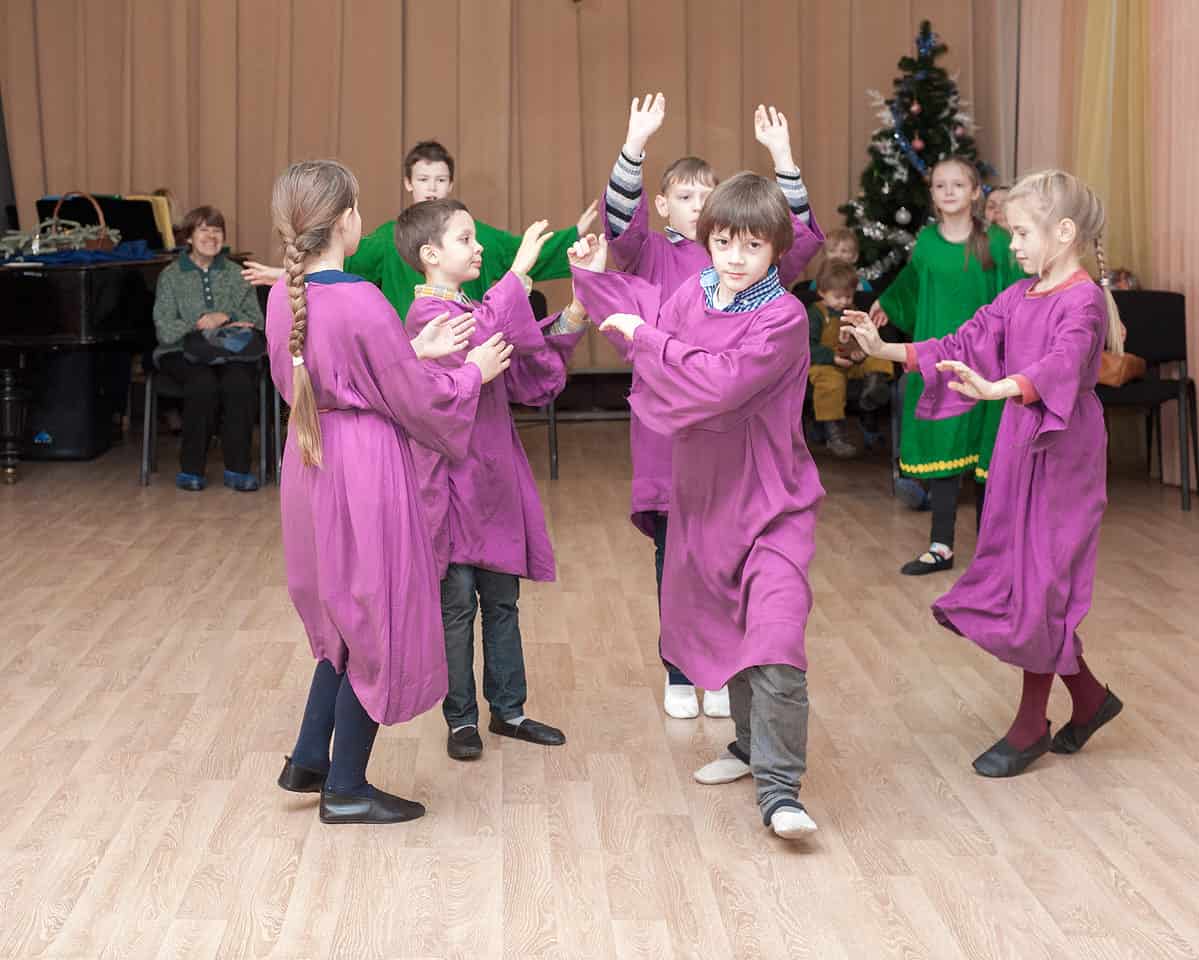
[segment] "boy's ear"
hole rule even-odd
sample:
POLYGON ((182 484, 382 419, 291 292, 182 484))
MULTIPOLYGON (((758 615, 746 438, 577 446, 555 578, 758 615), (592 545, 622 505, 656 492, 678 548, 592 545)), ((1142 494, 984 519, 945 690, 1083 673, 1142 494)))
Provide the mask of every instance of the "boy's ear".
POLYGON ((667 218, 669 210, 667 198, 665 195, 659 194, 655 196, 655 208, 660 217, 667 218))
POLYGON ((439 251, 437 247, 432 244, 426 243, 421 246, 419 252, 420 261, 427 266, 437 266, 439 263, 439 251))
POLYGON ((404 177, 403 182, 404 187, 406 191, 410 194, 414 192, 414 189, 410 179, 408 177, 404 177))

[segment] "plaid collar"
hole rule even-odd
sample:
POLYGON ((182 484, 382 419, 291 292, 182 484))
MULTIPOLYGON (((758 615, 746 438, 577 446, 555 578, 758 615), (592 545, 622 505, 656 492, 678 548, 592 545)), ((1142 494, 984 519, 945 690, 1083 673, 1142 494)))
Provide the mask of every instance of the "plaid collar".
POLYGON ((777 266, 771 266, 767 274, 751 286, 735 294, 733 300, 728 305, 721 307, 715 306, 715 297, 719 283, 719 276, 714 267, 708 267, 700 274, 700 281, 708 308, 730 313, 750 312, 785 294, 785 290, 780 283, 777 266))
POLYGON ((426 297, 440 299, 455 302, 463 306, 471 305, 471 299, 459 290, 438 284, 417 284, 414 289, 414 298, 418 299, 426 297))

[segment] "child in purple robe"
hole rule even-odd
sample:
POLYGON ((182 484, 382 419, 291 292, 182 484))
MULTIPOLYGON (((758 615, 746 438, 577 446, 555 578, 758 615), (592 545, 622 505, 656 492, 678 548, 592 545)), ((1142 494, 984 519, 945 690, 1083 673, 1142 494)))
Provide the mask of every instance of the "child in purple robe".
POLYGON ((662 655, 708 691, 727 685, 736 736, 727 753, 694 774, 699 783, 726 783, 753 773, 762 820, 781 838, 799 838, 817 828, 796 797, 806 765, 808 704, 805 629, 812 599, 807 570, 814 550, 816 511, 824 492, 802 433, 802 413, 809 358, 807 314, 801 303, 780 285, 778 263, 793 242, 791 216, 784 195, 766 178, 743 172, 715 188, 697 224, 697 238, 710 252, 712 266, 683 283, 661 307, 657 288, 622 274, 574 271, 577 294, 589 313, 629 340, 636 379, 629 403, 646 425, 671 442, 670 518, 662 590, 662 655))
POLYGON ((422 805, 378 790, 367 782, 365 773, 379 724, 403 722, 434 706, 446 692, 446 667, 433 554, 420 502, 409 436, 455 457, 465 453, 482 387, 506 370, 511 351, 498 336, 470 351, 463 363, 447 370, 420 361, 463 351, 472 332, 470 317, 442 315, 411 343, 389 303, 375 286, 342 271, 345 257, 354 252, 361 234, 357 181, 349 170, 334 161, 294 163, 275 183, 272 206, 275 225, 285 244, 286 275, 269 292, 266 329, 272 378, 292 410, 281 479, 282 534, 289 593, 304 624, 317 664, 296 746, 277 782, 288 791, 321 794, 319 816, 324 823, 393 823, 422 816, 422 805))
MULTIPOLYGON (((483 253, 472 217, 461 202, 445 198, 411 206, 397 220, 396 245, 405 262, 424 275, 406 319, 407 332, 418 336, 450 306, 473 313, 472 345, 500 334, 514 349, 510 369, 481 391, 476 423, 465 451, 448 452, 442 447, 416 451, 421 489, 439 571, 449 685, 442 709, 448 726, 447 753, 456 760, 476 759, 482 752, 474 675, 474 622, 481 607, 484 695, 490 705, 490 732, 542 745, 561 745, 566 741, 562 731, 524 716, 527 686, 518 615, 519 580, 551 581, 556 577, 553 554, 534 478, 510 412, 509 403, 544 406, 565 386, 567 360, 586 328, 585 317, 577 303, 539 325, 529 304, 529 273, 548 237, 545 220, 533 224, 525 233, 510 270, 475 304, 460 289, 479 275, 483 253)), ((461 358, 452 354, 435 362, 447 370, 461 368, 461 358)))
MULTIPOLYGON (((657 286, 663 302, 682 284, 712 264, 705 245, 696 242, 697 223, 705 201, 718 182, 714 170, 701 158, 685 157, 673 162, 665 171, 655 203, 656 212, 667 222, 664 234, 651 231, 643 181, 644 148, 665 118, 665 97, 660 93, 632 101, 626 138, 611 175, 602 206, 604 231, 615 266, 657 286)), ((754 114, 755 136, 771 153, 777 180, 791 210, 793 242, 778 264, 781 284, 791 286, 825 241, 809 207, 807 191, 792 155, 787 118, 774 109, 760 105, 754 114)), ((633 410, 629 429, 633 470, 631 517, 636 527, 654 540, 657 578, 660 595, 668 526, 670 462, 668 440, 648 428, 633 410)), ((692 680, 667 661, 663 709, 674 718, 693 718, 699 715, 699 703, 692 680)), ((706 716, 729 717, 727 690, 706 691, 703 707, 706 716)), ((622 338, 610 338, 628 361, 630 348, 622 338)))
POLYGON ((990 777, 1016 776, 1046 752, 1073 754, 1122 709, 1122 702, 1095 678, 1083 659, 1078 629, 1090 608, 1102 515, 1106 501, 1106 437, 1102 407, 1095 390, 1103 347, 1122 352, 1122 329, 1111 298, 1080 266, 1084 251, 1094 245, 1102 276, 1104 210, 1095 192, 1069 173, 1050 171, 1025 177, 1010 191, 1005 210, 1012 232, 1011 248, 1023 269, 1037 278, 1012 285, 951 336, 905 346, 884 344, 865 315, 857 314, 852 334, 870 354, 902 362, 926 378, 918 415, 929 420, 959 415, 978 401, 1006 399, 988 481, 989 494, 975 557, 963 577, 932 608, 939 623, 1023 671, 1023 693, 1015 718, 1006 735, 973 762, 977 773, 990 777), (1046 709, 1054 674, 1061 676, 1072 697, 1071 720, 1051 739, 1046 709))

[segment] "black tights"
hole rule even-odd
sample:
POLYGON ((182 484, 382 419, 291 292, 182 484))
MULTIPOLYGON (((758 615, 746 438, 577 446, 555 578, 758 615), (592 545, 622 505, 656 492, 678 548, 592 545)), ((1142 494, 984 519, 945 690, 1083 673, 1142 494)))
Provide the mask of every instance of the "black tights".
POLYGON ((338 675, 328 660, 320 660, 316 666, 298 739, 292 754, 292 761, 302 767, 320 772, 328 771, 326 789, 331 793, 350 794, 367 790, 366 771, 379 724, 369 717, 353 690, 347 674, 338 675), (328 760, 331 739, 333 743, 332 763, 328 760))
MULTIPOLYGON (((954 544, 957 505, 961 486, 961 475, 948 477, 936 478, 928 482, 932 513, 931 542, 944 544, 952 549, 954 544)), ((976 533, 980 530, 985 498, 985 484, 975 480, 975 492, 977 509, 976 518, 976 533)))

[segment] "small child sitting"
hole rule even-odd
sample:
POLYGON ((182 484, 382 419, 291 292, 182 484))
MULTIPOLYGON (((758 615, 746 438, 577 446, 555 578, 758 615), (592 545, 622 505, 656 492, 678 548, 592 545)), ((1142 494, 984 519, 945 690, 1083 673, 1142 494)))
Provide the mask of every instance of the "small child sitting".
MULTIPOLYGON (((860 253, 858 238, 854 230, 846 227, 841 227, 829 231, 826 235, 823 249, 825 256, 824 265, 840 261, 856 268, 860 253)), ((868 281, 858 277, 855 290, 870 293, 874 290, 868 281)), ((818 290, 817 280, 813 280, 810 285, 811 290, 818 290)))
POLYGON ((854 306, 854 293, 858 278, 852 263, 829 257, 815 283, 821 299, 808 308, 811 355, 809 377, 813 390, 813 402, 816 421, 824 426, 828 448, 837 458, 848 459, 858 455, 859 449, 849 440, 845 417, 848 381, 863 379, 859 405, 864 414, 878 410, 889 401, 888 381, 894 376, 893 364, 866 357, 855 342, 842 342, 842 326, 852 326, 843 319, 843 313, 854 306))

